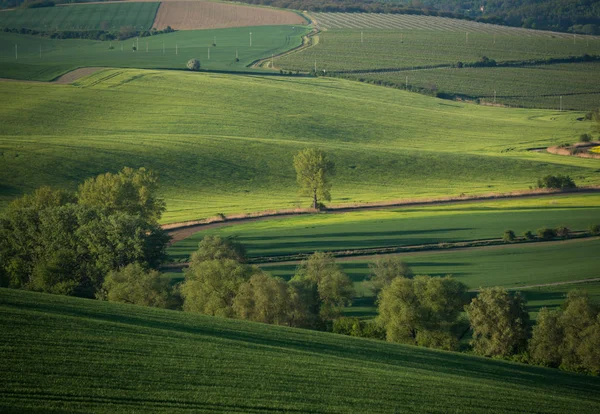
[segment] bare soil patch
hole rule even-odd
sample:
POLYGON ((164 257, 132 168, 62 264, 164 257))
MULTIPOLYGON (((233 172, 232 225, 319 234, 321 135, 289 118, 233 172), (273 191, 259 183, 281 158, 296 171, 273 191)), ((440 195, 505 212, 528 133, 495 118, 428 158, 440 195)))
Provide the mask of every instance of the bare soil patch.
POLYGON ((600 159, 600 154, 590 152, 590 150, 600 145, 600 141, 596 141, 594 142, 577 143, 572 145, 566 146, 552 146, 547 148, 548 152, 556 155, 575 156, 583 158, 591 158, 600 159))
POLYGON ((93 74, 97 72, 107 68, 101 67, 87 67, 73 70, 62 75, 50 82, 37 81, 31 80, 20 80, 16 79, 0 78, 0 82, 9 82, 32 83, 46 83, 65 84, 69 84, 78 80, 82 78, 93 74))
POLYGON ((298 25, 306 23, 304 19, 296 13, 288 11, 213 2, 203 1, 167 1, 160 4, 153 27, 160 30, 164 29, 169 26, 176 30, 213 29, 220 28, 272 25, 298 25))

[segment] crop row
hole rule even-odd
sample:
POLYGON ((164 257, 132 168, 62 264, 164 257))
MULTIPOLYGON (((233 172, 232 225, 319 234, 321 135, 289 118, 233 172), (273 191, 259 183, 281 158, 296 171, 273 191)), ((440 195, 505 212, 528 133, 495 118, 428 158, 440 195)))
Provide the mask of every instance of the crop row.
POLYGON ((529 37, 549 37, 572 38, 570 34, 524 29, 442 17, 394 14, 358 13, 312 13, 320 26, 327 29, 387 29, 410 30, 419 29, 456 32, 477 32, 481 33, 515 35, 529 37))

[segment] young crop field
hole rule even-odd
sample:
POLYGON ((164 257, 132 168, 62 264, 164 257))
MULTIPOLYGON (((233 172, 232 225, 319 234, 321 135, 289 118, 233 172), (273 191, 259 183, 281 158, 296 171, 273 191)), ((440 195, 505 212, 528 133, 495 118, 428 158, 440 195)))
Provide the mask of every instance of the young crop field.
POLYGON ((317 12, 310 15, 316 19, 319 26, 326 29, 383 29, 406 30, 434 30, 444 32, 460 32, 483 33, 524 36, 529 37, 547 37, 551 36, 558 37, 573 38, 569 34, 517 28, 457 19, 432 16, 397 14, 359 13, 339 13, 317 12))
POLYGON ((532 319, 536 319, 538 313, 541 308, 546 307, 550 309, 557 309, 563 304, 569 291, 576 289, 586 291, 592 302, 600 304, 600 282, 590 282, 574 285, 563 285, 539 287, 521 290, 527 301, 528 310, 532 319))
POLYGON ((597 412, 600 407, 600 380, 595 377, 459 354, 317 332, 147 308, 19 291, 0 289, 0 349, 4 358, 0 368, 0 409, 9 411, 162 412, 257 412, 261 411, 358 412, 426 411, 431 413, 454 411, 459 407, 461 412, 496 412, 533 411, 543 413, 567 412, 574 407, 581 413, 597 412))
POLYGON ((268 25, 304 25, 308 22, 297 13, 290 11, 223 3, 210 1, 168 1, 161 2, 154 23, 154 27, 161 30, 169 26, 176 30, 191 30, 236 27, 268 25))
POLYGON ((247 65, 258 59, 280 53, 301 44, 301 38, 308 30, 302 26, 261 26, 253 27, 191 31, 183 31, 147 37, 129 39, 121 41, 61 40, 5 33, 0 33, 0 77, 17 79, 49 81, 66 72, 83 66, 184 69, 189 59, 196 58, 200 60, 202 69, 233 71, 248 71, 247 65), (252 33, 252 44, 250 47, 250 33, 252 33))
POLYGON ((515 68, 447 68, 381 73, 370 73, 366 75, 350 75, 350 77, 379 81, 402 88, 416 88, 428 90, 432 93, 442 93, 450 95, 458 93, 465 95, 472 99, 480 99, 481 103, 543 108, 586 110, 600 106, 600 84, 600 63, 576 63, 534 66, 515 68))
POLYGON ((124 166, 153 168, 161 177, 161 193, 168 203, 164 223, 228 214, 307 206, 310 200, 298 196, 292 158, 299 150, 317 144, 331 155, 339 170, 333 181, 332 203, 363 202, 525 190, 546 174, 569 174, 580 186, 600 183, 597 160, 532 152, 526 149, 572 141, 592 128, 591 122, 576 120, 584 114, 485 107, 439 100, 398 90, 377 87, 339 79, 316 79, 296 77, 242 76, 164 71, 115 69, 99 72, 72 85, 0 82, 0 99, 11 104, 0 107, 0 182, 0 199, 4 205, 11 199, 45 184, 74 190, 85 178, 109 171, 120 171, 124 166))
POLYGON ((198 232, 193 236, 172 245, 168 251, 174 261, 186 261, 204 236, 215 234, 224 237, 234 237, 247 248, 249 257, 265 257, 287 255, 300 253, 309 254, 315 251, 344 251, 358 249, 372 249, 396 246, 408 246, 488 239, 500 239, 505 230, 510 229, 519 235, 528 230, 534 234, 538 228, 546 227, 553 228, 563 225, 574 231, 588 229, 591 224, 600 224, 600 194, 580 195, 465 203, 465 204, 424 207, 409 207, 396 209, 302 216, 228 225, 219 228, 198 232))
POLYGON ((130 27, 136 30, 148 30, 152 27, 160 2, 117 2, 117 3, 73 5, 56 7, 32 8, 4 11, 0 12, 0 28, 14 28, 19 29, 24 28, 45 31, 90 30, 119 30, 123 27, 130 27))

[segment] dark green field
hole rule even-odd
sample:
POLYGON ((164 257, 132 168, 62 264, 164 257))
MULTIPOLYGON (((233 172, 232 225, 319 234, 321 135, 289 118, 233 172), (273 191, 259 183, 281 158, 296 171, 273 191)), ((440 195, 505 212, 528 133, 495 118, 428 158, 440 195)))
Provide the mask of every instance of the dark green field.
POLYGON ((600 410, 600 378, 453 353, 347 337, 324 333, 95 301, 0 289, 0 350, 4 358, 0 368, 0 410, 36 412, 206 412, 302 411, 309 412, 514 412, 563 413, 576 408, 579 413, 592 413, 600 410))
POLYGON ((260 26, 238 28, 206 30, 184 31, 146 37, 128 39, 123 41, 100 41, 69 39, 65 40, 54 39, 0 32, 0 77, 16 79, 49 81, 66 72, 81 67, 99 66, 104 67, 155 68, 184 70, 189 59, 196 58, 200 60, 202 69, 233 71, 248 71, 247 65, 256 60, 286 51, 300 44, 302 35, 308 30, 303 26, 260 26), (253 33, 252 48, 249 44, 249 32, 253 33), (216 37, 217 47, 212 46, 216 37), (17 44, 17 55, 14 51, 17 44), (134 46, 139 50, 133 51, 134 46), (210 60, 208 57, 210 47, 210 60))
POLYGON ((132 2, 134 3, 124 2, 122 3, 94 4, 39 8, 32 8, 4 11, 0 12, 0 28, 14 28, 19 29, 23 28, 47 31, 86 30, 118 30, 122 27, 128 26, 138 30, 149 30, 152 26, 160 2, 132 2))

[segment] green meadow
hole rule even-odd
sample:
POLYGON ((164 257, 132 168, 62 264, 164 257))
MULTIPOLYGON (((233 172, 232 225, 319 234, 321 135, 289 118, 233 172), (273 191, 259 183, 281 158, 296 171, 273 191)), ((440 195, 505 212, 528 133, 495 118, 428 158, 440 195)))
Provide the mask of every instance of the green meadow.
POLYGON ((309 201, 297 195, 292 159, 299 150, 315 144, 330 153, 338 169, 333 181, 332 204, 526 190, 546 174, 568 174, 581 186, 599 184, 598 161, 526 151, 530 148, 576 141, 580 134, 591 130, 591 121, 578 121, 582 113, 481 107, 462 103, 453 103, 407 92, 338 79, 230 75, 148 70, 113 69, 101 71, 72 85, 61 85, 9 82, 0 83, 0 99, 11 104, 0 106, 0 204, 43 185, 72 189, 88 177, 127 166, 147 166, 160 174, 167 210, 163 222, 173 222, 225 214, 307 206, 309 201))
MULTIPOLYGON (((302 36, 308 31, 305 26, 259 26, 251 27, 206 30, 184 31, 138 38, 132 38, 121 41, 99 41, 75 39, 54 39, 0 32, 0 77, 16 79, 49 81, 68 71, 81 67, 110 67, 184 69, 189 59, 196 58, 200 60, 202 69, 230 71, 248 71, 247 66, 256 60, 286 51, 300 44, 302 36), (250 46, 250 32, 252 32, 252 46, 250 46), (216 39, 216 46, 212 46, 216 39), (138 51, 133 50, 134 45, 138 51)), ((153 4, 151 3, 131 3, 135 4, 153 4)))
POLYGON ((124 3, 91 4, 37 8, 31 8, 2 11, 0 15, 0 27, 13 28, 19 29, 23 28, 47 31, 86 30, 114 30, 118 31, 121 27, 128 26, 138 30, 148 30, 152 27, 160 2, 147 2, 136 3, 122 2, 124 3))
POLYGON ((168 252, 174 261, 187 260, 190 254, 197 249, 199 241, 208 234, 216 234, 225 237, 234 237, 247 248, 249 257, 268 257, 320 251, 337 251, 398 246, 406 246, 501 238, 505 230, 512 229, 518 236, 528 230, 535 234, 537 229, 544 227, 554 228, 563 225, 572 230, 586 230, 593 224, 600 224, 600 195, 596 194, 580 195, 558 195, 527 199, 469 202, 458 204, 363 211, 338 214, 322 214, 271 219, 264 221, 232 224, 200 232, 171 246, 168 252))
POLYGON ((266 325, 149 308, 19 291, 0 289, 0 349, 4 358, 0 368, 0 410, 42 412, 122 412, 141 411, 164 412, 248 412, 271 411, 334 412, 492 412, 496 413, 521 411, 545 413, 567 412, 576 407, 579 413, 597 412, 600 407, 600 378, 485 358, 318 332, 266 325))

